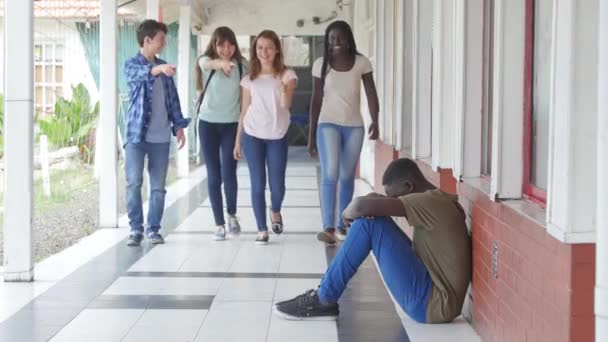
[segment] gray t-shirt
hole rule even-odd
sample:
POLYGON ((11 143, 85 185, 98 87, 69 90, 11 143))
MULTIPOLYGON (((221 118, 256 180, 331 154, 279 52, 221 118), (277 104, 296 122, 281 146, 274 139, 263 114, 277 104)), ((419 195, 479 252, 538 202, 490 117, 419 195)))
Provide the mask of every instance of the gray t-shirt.
POLYGON ((146 133, 145 141, 151 143, 166 143, 171 141, 171 128, 165 103, 165 95, 162 77, 158 76, 154 82, 152 90, 152 110, 150 119, 146 133))

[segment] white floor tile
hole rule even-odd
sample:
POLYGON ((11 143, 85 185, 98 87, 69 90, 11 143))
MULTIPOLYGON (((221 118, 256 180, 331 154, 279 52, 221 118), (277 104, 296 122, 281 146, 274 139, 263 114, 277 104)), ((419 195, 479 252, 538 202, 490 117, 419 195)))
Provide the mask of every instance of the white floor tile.
MULTIPOLYGON (((285 194, 283 205, 285 207, 320 207, 320 202, 317 190, 292 190, 288 188, 285 194)), ((249 191, 239 191, 239 199, 237 205, 240 207, 252 207, 251 195, 249 191)), ((202 207, 210 207, 211 205, 209 199, 207 199, 202 203, 202 207)), ((266 201, 268 208, 270 205, 270 194, 267 190, 266 195, 266 201)))
POLYGON ((277 280, 269 278, 226 278, 222 284, 215 299, 218 301, 266 301, 271 302, 273 299, 277 280))
POLYGON ((121 277, 102 294, 107 295, 215 295, 217 292, 223 280, 222 278, 202 278, 180 277, 121 277))
MULTIPOLYGON (((286 171, 286 176, 301 176, 316 177, 316 168, 314 165, 304 166, 306 165, 298 166, 292 166, 288 164, 286 171)), ((249 176, 249 171, 245 163, 243 166, 239 167, 237 171, 237 175, 242 176, 249 176)))
MULTIPOLYGON (((233 241, 220 241, 216 242, 212 242, 200 248, 200 250, 191 253, 179 269, 180 272, 227 272, 233 263, 240 248, 240 243, 233 241)), ((211 239, 211 236, 206 236, 206 238, 211 239)))
POLYGON ((446 341, 446 337, 449 336, 449 339, 455 341, 481 342, 480 338, 469 323, 461 316, 456 318, 453 322, 444 324, 421 324, 414 321, 406 315, 402 318, 402 322, 407 333, 411 341, 440 342, 446 341))
POLYGON ((287 239, 284 243, 283 254, 282 254, 279 268, 279 272, 284 273, 318 273, 323 274, 327 268, 327 263, 324 249, 325 247, 320 242, 316 241, 316 237, 310 236, 307 244, 289 244, 287 239))
POLYGON ((172 328, 174 329, 165 330, 147 326, 134 326, 129 332, 125 338, 120 342, 193 342, 199 330, 199 326, 185 326, 178 329, 172 328))
POLYGON ((338 342, 337 327, 335 321, 290 321, 279 318, 273 315, 271 319, 268 333, 267 342, 281 342, 285 341, 296 342, 307 342, 311 341, 326 342, 338 342))
POLYGON ((298 295, 303 294, 306 290, 314 289, 318 287, 321 279, 278 279, 277 282, 274 298, 274 303, 278 302, 291 299, 298 295))
POLYGON ((191 326, 200 327, 203 322, 208 310, 173 309, 147 309, 136 323, 136 326, 140 326, 155 327, 164 330, 173 329, 178 330, 178 328, 185 326, 191 326))
POLYGON ((114 310, 110 309, 85 309, 56 335, 51 341, 104 341, 119 341, 127 334, 130 329, 141 316, 144 310, 136 309, 118 309, 114 310))
POLYGON ((200 328, 208 310, 146 310, 141 317, 129 332, 123 341, 132 341, 136 342, 141 341, 164 342, 162 341, 173 342, 189 342, 193 341, 200 328))
POLYGON ((268 327, 271 311, 271 302, 241 302, 219 301, 214 302, 197 336, 195 341, 199 342, 208 341, 233 341, 262 342, 266 341, 268 327))
POLYGON ((271 235, 270 240, 268 245, 255 245, 253 241, 242 246, 233 263, 229 271, 232 272, 246 272, 269 273, 275 273, 279 271, 280 260, 283 246, 282 245, 281 240, 271 235))
MULTIPOLYGON (((318 182, 317 178, 315 174, 311 176, 292 176, 288 175, 285 180, 285 184, 287 189, 291 190, 306 189, 310 189, 314 190, 318 189, 318 182)), ((251 189, 250 175, 243 175, 238 177, 238 185, 239 189, 251 189)), ((268 189, 268 183, 267 186, 268 189)))

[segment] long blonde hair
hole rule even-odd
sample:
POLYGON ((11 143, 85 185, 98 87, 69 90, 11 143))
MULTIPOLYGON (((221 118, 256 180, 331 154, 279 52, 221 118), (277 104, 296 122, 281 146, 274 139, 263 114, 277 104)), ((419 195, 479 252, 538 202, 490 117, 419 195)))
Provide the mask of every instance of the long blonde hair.
POLYGON ((270 30, 264 30, 256 36, 252 44, 250 51, 250 66, 249 75, 251 80, 253 80, 259 76, 261 69, 261 63, 257 55, 256 46, 257 48, 257 43, 260 38, 263 38, 271 40, 275 46, 277 50, 277 54, 274 59, 273 63, 273 67, 275 74, 275 76, 283 74, 287 66, 284 63, 284 57, 282 49, 280 40, 278 36, 274 31, 270 30))

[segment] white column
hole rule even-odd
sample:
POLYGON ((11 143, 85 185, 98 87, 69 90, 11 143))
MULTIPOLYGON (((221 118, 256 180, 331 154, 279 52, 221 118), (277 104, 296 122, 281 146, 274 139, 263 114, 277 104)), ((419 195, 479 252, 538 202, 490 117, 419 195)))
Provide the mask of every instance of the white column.
POLYGON ((435 0, 435 7, 434 35, 433 48, 433 91, 432 96, 433 100, 432 115, 432 167, 435 169, 439 167, 446 168, 453 168, 454 150, 454 78, 455 74, 454 65, 454 40, 455 18, 454 13, 458 4, 452 1, 443 1, 435 0))
POLYGON ((5 0, 4 31, 4 71, 4 147, 5 176, 4 213, 4 281, 32 281, 34 276, 32 229, 34 192, 33 185, 33 22, 33 1, 5 0))
POLYGON ((608 180, 606 176, 608 172, 608 95, 608 59, 608 44, 604 43, 608 40, 608 3, 600 0, 599 7, 599 36, 597 40, 599 53, 598 62, 598 102, 597 119, 598 135, 597 144, 598 148, 597 155, 597 218, 596 267, 595 308, 596 319, 595 324, 595 338, 596 342, 608 341, 608 209, 608 180))
POLYGON ((453 122, 452 161, 453 175, 457 180, 462 175, 464 152, 465 111, 466 67, 466 35, 467 29, 466 4, 465 0, 457 0, 453 2, 454 9, 452 14, 453 20, 452 45, 453 49, 452 70, 452 97, 453 109, 452 118, 453 122))
POLYGON ((432 54, 431 43, 432 39, 433 5, 432 1, 424 0, 413 0, 413 24, 412 81, 412 158, 429 158, 431 154, 431 114, 431 70, 432 54))
POLYGON ((596 173, 597 124, 596 120, 597 104, 597 71, 598 56, 597 52, 598 4, 596 0, 590 1, 562 0, 555 3, 552 56, 552 89, 550 99, 548 188, 547 193, 547 224, 548 232, 564 243, 582 243, 595 241, 596 196, 597 192, 596 173))
POLYGON ((117 169, 117 118, 118 104, 117 65, 117 0, 105 0, 100 2, 101 6, 100 21, 100 110, 99 126, 104 133, 100 143, 97 147, 97 156, 100 160, 99 194, 100 198, 99 209, 100 221, 100 227, 118 227, 117 169))
MULTIPOLYGON (((180 0, 180 12, 178 38, 178 63, 177 68, 178 90, 181 107, 184 117, 190 117, 189 113, 191 105, 190 92, 190 88, 189 75, 191 71, 190 64, 191 11, 191 2, 188 0, 180 0)), ((178 173, 179 177, 186 177, 189 173, 189 159, 188 138, 187 129, 184 129, 187 143, 178 153, 178 173)))
POLYGON ((522 108, 523 100, 525 29, 525 0, 495 0, 494 47, 493 102, 492 155, 491 197, 508 198, 521 198, 522 192, 523 168, 523 129, 522 108))
POLYGON ((465 38, 464 47, 465 51, 464 58, 465 62, 464 71, 465 83, 463 89, 464 102, 463 123, 463 129, 461 141, 462 147, 460 157, 455 158, 454 176, 479 177, 481 173, 481 161, 482 151, 481 147, 482 135, 482 108, 483 89, 482 85, 483 69, 484 11, 484 0, 467 0, 466 5, 465 22, 465 38), (456 165, 461 162, 460 168, 456 165))
POLYGON ((149 19, 153 19, 158 21, 160 18, 160 0, 147 0, 146 3, 146 18, 149 19))
POLYGON ((441 157, 441 146, 440 142, 441 130, 441 118, 443 91, 443 65, 442 60, 443 50, 443 42, 444 10, 445 3, 441 0, 434 0, 433 13, 433 22, 432 55, 432 111, 431 115, 432 143, 431 159, 433 169, 437 169, 440 163, 441 157))

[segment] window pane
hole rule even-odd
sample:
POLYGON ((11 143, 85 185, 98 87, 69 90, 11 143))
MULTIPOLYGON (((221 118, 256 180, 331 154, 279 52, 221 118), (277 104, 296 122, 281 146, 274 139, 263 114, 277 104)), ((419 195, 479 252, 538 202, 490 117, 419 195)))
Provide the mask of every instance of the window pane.
POLYGON ((56 66, 55 69, 55 82, 58 83, 62 83, 63 81, 63 70, 62 66, 56 66))
POLYGON ((36 105, 36 106, 40 106, 42 103, 43 98, 42 93, 42 87, 38 86, 36 86, 35 89, 35 93, 34 97, 36 105))
POLYGON ((45 103, 47 106, 53 106, 54 104, 54 92, 53 88, 49 87, 46 87, 45 90, 46 94, 46 98, 45 103))
POLYGON ((306 37, 287 36, 283 38, 283 48, 285 56, 285 64, 291 66, 310 66, 310 38, 306 37))
POLYGON ((34 57, 35 61, 41 61, 42 59, 42 46, 40 45, 35 45, 34 48, 34 57))
POLYGON ((35 77, 34 82, 36 83, 40 83, 43 81, 42 78, 42 71, 43 67, 40 65, 36 65, 35 68, 35 77))
POLYGON ((547 186, 548 162, 548 144, 550 85, 550 61, 553 0, 535 0, 534 11, 534 38, 533 53, 532 86, 532 100, 530 152, 530 183, 541 189, 546 190, 547 186))
POLYGON ((53 73, 52 66, 46 66, 45 69, 45 75, 44 82, 47 83, 53 83, 53 73))
POLYGON ((63 61, 64 48, 63 45, 56 45, 55 50, 55 61, 59 62, 63 61))
POLYGON ((43 52, 44 54, 44 59, 46 62, 50 62, 53 61, 53 45, 46 44, 45 43, 43 52))

